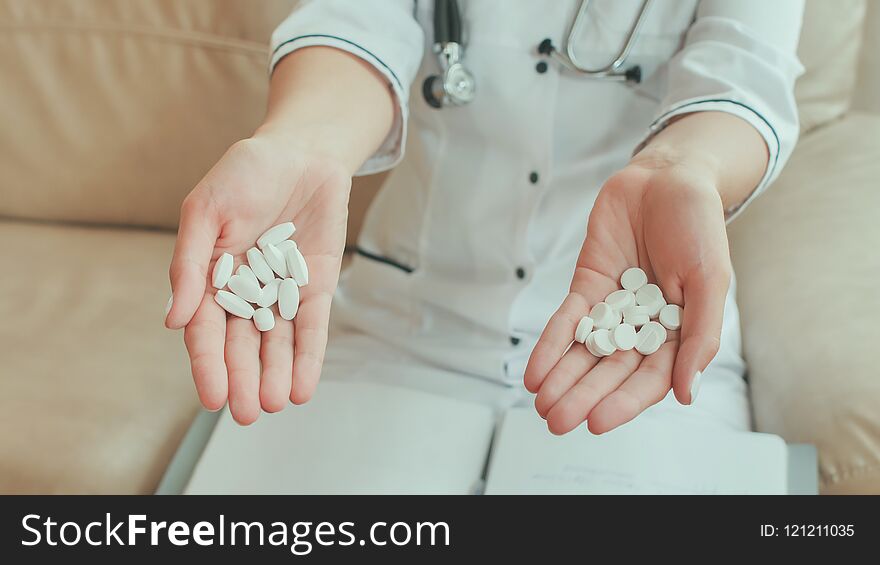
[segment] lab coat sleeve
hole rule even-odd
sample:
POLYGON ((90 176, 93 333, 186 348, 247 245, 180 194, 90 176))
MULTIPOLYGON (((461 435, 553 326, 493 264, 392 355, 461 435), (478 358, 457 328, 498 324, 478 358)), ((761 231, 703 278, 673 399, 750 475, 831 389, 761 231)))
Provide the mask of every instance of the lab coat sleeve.
POLYGON ((408 111, 408 92, 422 58, 424 46, 423 30, 414 16, 414 2, 410 0, 302 0, 295 11, 274 31, 271 41, 270 73, 282 58, 298 49, 310 46, 328 46, 340 49, 357 56, 371 65, 386 79, 395 99, 395 113, 393 125, 388 135, 376 152, 361 167, 355 175, 366 175, 390 169, 400 161, 405 146, 408 111))
POLYGON ((736 115, 751 124, 763 137, 769 153, 768 165, 760 182, 745 202, 727 212, 728 222, 735 217, 777 177, 796 144, 799 132, 799 124, 794 95, 794 82, 803 70, 796 53, 802 18, 803 0, 702 0, 698 7, 696 17, 687 34, 684 46, 668 63, 668 85, 660 111, 637 150, 641 148, 676 116, 699 111, 720 111, 736 115))

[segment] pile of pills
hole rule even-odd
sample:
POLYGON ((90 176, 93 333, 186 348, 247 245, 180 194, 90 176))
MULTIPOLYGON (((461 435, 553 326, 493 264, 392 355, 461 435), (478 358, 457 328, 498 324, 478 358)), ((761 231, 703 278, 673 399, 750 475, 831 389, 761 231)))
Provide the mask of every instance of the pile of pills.
POLYGON ((271 307, 277 303, 278 313, 284 320, 292 320, 298 311, 300 299, 299 288, 308 284, 308 269, 304 257, 291 237, 296 229, 292 221, 269 228, 257 241, 257 245, 246 252, 247 265, 241 264, 233 275, 234 263, 233 256, 225 252, 217 261, 212 272, 212 286, 218 290, 214 297, 215 301, 230 314, 246 319, 253 319, 256 328, 262 332, 271 330, 275 325, 275 317, 271 307))
POLYGON ((657 351, 667 339, 667 330, 678 330, 681 325, 682 307, 667 303, 660 288, 656 285, 649 283, 646 273, 638 267, 631 267, 623 273, 620 280, 621 289, 610 293, 603 301, 593 306, 589 314, 580 320, 575 331, 574 340, 585 344, 590 353, 598 357, 608 356, 619 350, 624 351, 635 349, 643 355, 650 355, 657 351))

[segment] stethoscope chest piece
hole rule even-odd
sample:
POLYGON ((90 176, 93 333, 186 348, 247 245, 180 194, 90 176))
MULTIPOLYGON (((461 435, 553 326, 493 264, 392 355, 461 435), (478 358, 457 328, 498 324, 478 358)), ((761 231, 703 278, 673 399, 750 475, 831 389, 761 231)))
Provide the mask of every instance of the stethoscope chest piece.
POLYGON ((434 50, 438 57, 441 73, 429 76, 425 80, 422 87, 424 98, 431 107, 439 109, 445 106, 455 106, 467 104, 473 100, 475 93, 475 79, 462 63, 463 51, 461 36, 461 22, 457 0, 436 0, 434 12, 434 50))
POLYGON ((423 94, 427 103, 432 107, 439 108, 450 105, 463 105, 472 101, 475 95, 475 83, 473 75, 460 63, 454 63, 440 75, 431 75, 423 82, 423 94))

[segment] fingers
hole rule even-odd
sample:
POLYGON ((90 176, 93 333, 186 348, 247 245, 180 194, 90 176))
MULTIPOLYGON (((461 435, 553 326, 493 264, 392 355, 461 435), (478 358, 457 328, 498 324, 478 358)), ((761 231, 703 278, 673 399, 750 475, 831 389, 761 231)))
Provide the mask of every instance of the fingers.
POLYGON ((589 353, 585 346, 579 343, 574 343, 550 372, 542 383, 535 399, 535 407, 540 416, 546 419, 547 415, 560 398, 599 362, 598 358, 589 353))
POLYGON ((570 432, 583 422, 595 406, 636 370, 643 357, 633 349, 629 351, 619 351, 608 357, 604 358, 563 396, 553 407, 547 415, 548 427, 552 434, 560 435, 570 432))
POLYGON ((213 207, 195 199, 188 197, 181 209, 180 225, 170 269, 170 274, 173 302, 165 320, 166 327, 177 330, 190 322, 205 293, 208 270, 215 244, 219 235, 219 227, 213 207))
POLYGON ((644 358, 636 371, 614 391, 600 401, 587 416, 588 429, 595 434, 604 433, 632 420, 649 407, 661 401, 670 390, 672 369, 676 351, 676 342, 667 342, 655 353, 644 358))
POLYGON ((213 411, 220 409, 226 402, 228 393, 227 370, 224 361, 224 349, 226 333, 226 313, 214 301, 211 295, 205 294, 190 323, 185 328, 184 339, 190 358, 194 382, 201 402, 206 409, 213 411))
POLYGON ((261 407, 267 412, 277 412, 283 409, 289 401, 291 389, 293 366, 293 349, 294 345, 293 322, 285 320, 279 316, 273 329, 262 334, 262 342, 260 356, 262 363, 262 374, 259 393, 261 407))
POLYGON ((290 393, 290 400, 296 404, 302 404, 311 399, 319 380, 328 338, 328 325, 332 295, 324 291, 309 295, 301 302, 297 315, 294 320, 296 342, 293 369, 292 389, 290 393))
POLYGON ((707 277, 702 273, 686 280, 683 285, 684 307, 681 331, 681 343, 675 360, 672 383, 676 398, 682 404, 691 404, 694 400, 691 396, 691 386, 697 372, 702 372, 715 356, 719 348, 724 306, 730 278, 725 272, 720 272, 707 277))
POLYGON ((527 390, 533 393, 538 392, 548 374, 562 357, 568 347, 572 343, 575 330, 580 319, 589 312, 589 306, 585 298, 580 294, 572 292, 567 295, 559 309, 551 317, 530 356, 524 375, 524 383, 527 390))
POLYGON ((228 370, 229 406, 233 418, 242 425, 248 425, 256 421, 260 412, 260 364, 259 360, 261 336, 251 320, 234 317, 229 317, 227 324, 225 352, 226 364, 228 370))

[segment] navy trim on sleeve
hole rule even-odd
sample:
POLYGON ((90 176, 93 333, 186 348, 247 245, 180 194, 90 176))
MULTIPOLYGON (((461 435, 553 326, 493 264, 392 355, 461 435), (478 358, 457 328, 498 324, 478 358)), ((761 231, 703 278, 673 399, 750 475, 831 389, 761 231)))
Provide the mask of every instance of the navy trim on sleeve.
POLYGON ((405 265, 394 260, 371 252, 365 250, 359 246, 356 246, 354 250, 356 254, 368 259, 389 265, 399 269, 407 273, 412 273, 414 270, 411 266, 405 265))
POLYGON ((326 38, 335 39, 356 47, 371 56, 377 61, 390 73, 400 90, 403 90, 401 82, 396 74, 384 61, 369 50, 354 42, 344 38, 327 34, 307 34, 294 37, 283 42, 274 49, 272 55, 274 56, 283 46, 301 39, 314 38, 326 38))
POLYGON ((703 99, 689 102, 676 107, 666 112, 655 120, 650 127, 652 128, 672 114, 686 107, 707 103, 714 103, 723 102, 730 103, 745 108, 754 114, 765 123, 773 135, 777 146, 773 161, 766 178, 772 177, 776 167, 781 149, 781 143, 775 129, 769 121, 759 112, 747 104, 735 100, 727 99, 703 99))

